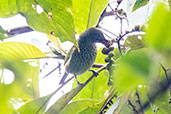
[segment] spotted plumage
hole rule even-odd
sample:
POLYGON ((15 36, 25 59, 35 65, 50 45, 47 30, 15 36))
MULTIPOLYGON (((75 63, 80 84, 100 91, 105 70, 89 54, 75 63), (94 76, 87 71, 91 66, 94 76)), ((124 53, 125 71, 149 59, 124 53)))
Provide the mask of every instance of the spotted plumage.
POLYGON ((79 52, 76 46, 73 46, 70 50, 65 59, 65 73, 60 82, 61 85, 65 80, 65 79, 69 73, 76 75, 80 75, 87 71, 93 64, 96 58, 97 51, 96 48, 96 44, 94 43, 102 43, 108 47, 110 44, 111 43, 107 40, 105 38, 102 32, 99 30, 95 28, 91 28, 81 34, 78 40, 79 50, 79 52))

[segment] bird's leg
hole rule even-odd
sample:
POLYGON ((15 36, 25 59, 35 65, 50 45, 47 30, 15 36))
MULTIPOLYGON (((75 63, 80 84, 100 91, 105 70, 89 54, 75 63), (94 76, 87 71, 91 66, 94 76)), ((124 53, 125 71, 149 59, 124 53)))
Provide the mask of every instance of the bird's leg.
POLYGON ((75 78, 78 85, 83 85, 83 84, 79 82, 76 75, 74 75, 75 78))
POLYGON ((94 70, 88 70, 91 71, 92 71, 94 76, 96 77, 100 74, 96 71, 94 70))

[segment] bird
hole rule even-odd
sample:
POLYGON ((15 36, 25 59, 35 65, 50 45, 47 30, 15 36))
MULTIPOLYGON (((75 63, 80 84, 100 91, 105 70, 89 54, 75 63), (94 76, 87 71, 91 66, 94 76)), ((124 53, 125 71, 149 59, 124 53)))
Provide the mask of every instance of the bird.
POLYGON ((73 74, 75 78, 78 85, 82 84, 77 80, 77 75, 80 75, 84 73, 89 70, 92 66, 96 58, 97 52, 96 42, 97 43, 101 43, 105 45, 107 47, 109 47, 111 42, 109 40, 105 39, 104 35, 101 30, 100 30, 97 28, 91 27, 93 28, 90 28, 81 34, 80 35, 77 41, 79 49, 75 46, 72 47, 69 51, 65 58, 64 63, 65 68, 65 72, 60 81, 59 84, 63 84, 64 83, 66 78, 68 75, 69 74, 73 74))

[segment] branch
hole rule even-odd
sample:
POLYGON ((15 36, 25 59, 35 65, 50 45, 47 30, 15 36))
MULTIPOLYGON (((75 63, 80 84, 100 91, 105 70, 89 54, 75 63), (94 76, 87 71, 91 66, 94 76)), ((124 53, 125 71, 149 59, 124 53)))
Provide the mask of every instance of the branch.
MULTIPOLYGON (((136 102, 139 104, 141 110, 142 108, 142 104, 140 98, 138 90, 136 90, 136 94, 137 98, 136 102)), ((144 111, 142 110, 142 114, 144 114, 144 111)))
POLYGON ((161 64, 160 65, 162 68, 165 74, 167 80, 169 80, 169 77, 167 73, 167 69, 161 64))
POLYGON ((135 114, 139 114, 137 110, 136 111, 136 107, 132 104, 130 100, 128 100, 128 105, 130 105, 131 106, 133 111, 135 114))
POLYGON ((27 26, 22 26, 24 27, 20 27, 12 29, 6 31, 6 33, 8 36, 21 34, 24 33, 33 31, 33 29, 31 29, 31 28, 27 26))

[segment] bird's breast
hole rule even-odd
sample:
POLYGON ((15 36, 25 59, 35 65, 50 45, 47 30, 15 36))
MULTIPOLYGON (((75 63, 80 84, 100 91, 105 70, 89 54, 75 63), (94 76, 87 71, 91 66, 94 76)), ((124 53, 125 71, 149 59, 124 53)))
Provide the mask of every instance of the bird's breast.
POLYGON ((70 59, 66 64, 65 67, 67 72, 70 73, 71 73, 75 75, 80 75, 87 71, 93 64, 96 58, 97 50, 96 51, 96 46, 94 45, 89 45, 91 46, 80 47, 80 52, 78 52, 78 51, 75 47, 75 50, 74 50, 70 59))

